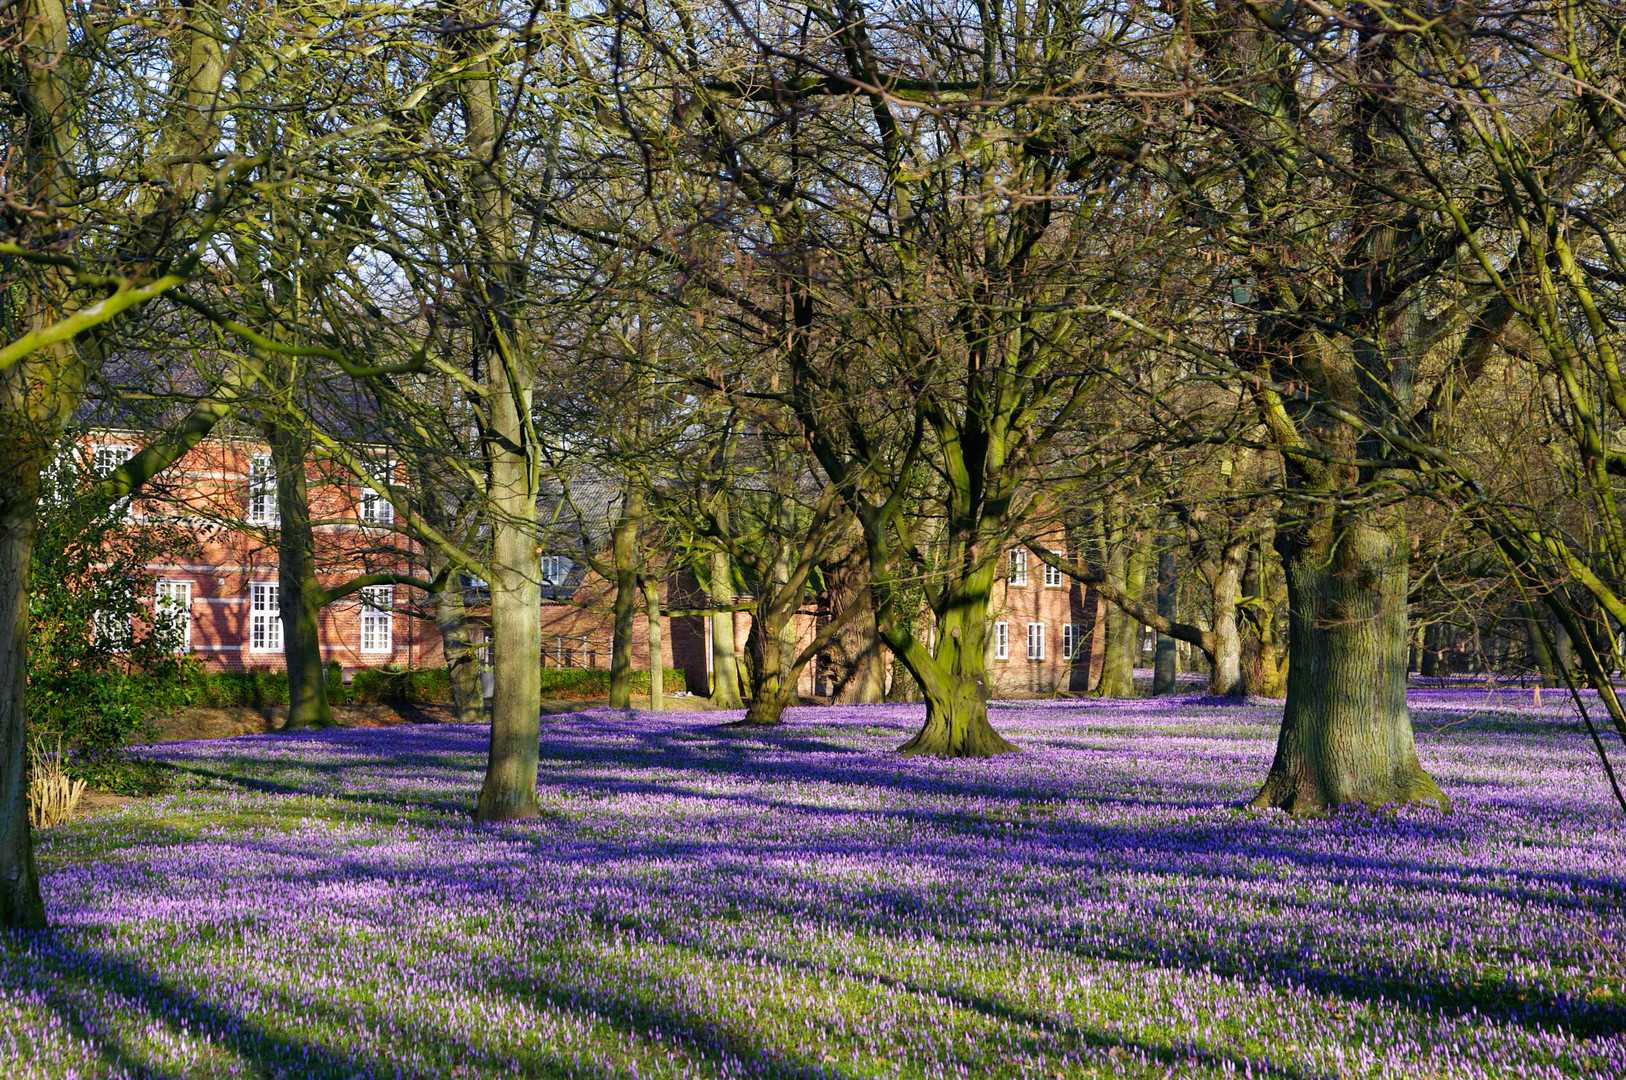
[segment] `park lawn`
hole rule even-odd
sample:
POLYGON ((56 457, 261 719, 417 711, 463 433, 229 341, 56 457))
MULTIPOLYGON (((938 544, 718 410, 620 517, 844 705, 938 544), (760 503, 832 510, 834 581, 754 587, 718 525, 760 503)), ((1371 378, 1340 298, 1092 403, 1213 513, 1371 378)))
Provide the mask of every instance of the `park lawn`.
POLYGON ((538 822, 485 827, 468 820, 486 749, 484 728, 437 725, 258 736, 146 748, 182 776, 182 790, 43 834, 38 851, 53 929, 0 944, 0 1074, 10 1077, 485 1077, 1626 1076, 1626 823, 1611 803, 1590 742, 1561 698, 1535 707, 1527 692, 1415 692, 1420 755, 1455 803, 1453 811, 1346 812, 1311 821, 1243 809, 1268 767, 1280 706, 1175 700, 999 704, 993 722, 1025 752, 987 761, 930 761, 891 753, 920 722, 918 705, 791 710, 783 728, 759 735, 717 730, 728 714, 580 713, 544 723, 538 822))

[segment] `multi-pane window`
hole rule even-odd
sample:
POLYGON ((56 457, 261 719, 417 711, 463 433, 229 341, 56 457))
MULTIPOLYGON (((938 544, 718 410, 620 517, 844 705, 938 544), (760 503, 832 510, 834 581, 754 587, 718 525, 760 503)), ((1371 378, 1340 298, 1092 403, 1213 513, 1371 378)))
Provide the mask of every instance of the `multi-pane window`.
POLYGON ((1027 657, 1030 661, 1043 660, 1045 656, 1045 627, 1043 623, 1031 622, 1027 624, 1027 657))
POLYGON ((541 571, 544 584, 553 585, 564 584, 566 560, 557 555, 548 555, 541 558, 541 571))
MULTIPOLYGON (((359 497, 359 518, 363 523, 383 525, 394 523, 394 506, 388 499, 372 486, 362 483, 359 497)), ((393 474, 393 462, 378 462, 372 472, 372 482, 379 487, 387 486, 393 474)))
POLYGON ((1012 548, 1009 554, 1009 584, 1013 586, 1026 586, 1028 582, 1028 551, 1023 548, 1012 548))
POLYGON ((392 651, 393 601, 393 585, 365 587, 361 592, 362 600, 361 623, 361 651, 368 653, 387 653, 392 651))
POLYGON ((251 593, 250 630, 250 651, 277 651, 283 648, 283 627, 279 611, 279 584, 272 582, 253 582, 250 586, 251 593))
POLYGON ((1065 577, 1060 569, 1046 562, 1044 569, 1044 585, 1048 588, 1062 587, 1065 583, 1065 577))
POLYGON ((158 581, 156 587, 155 614, 162 620, 163 628, 174 642, 175 651, 181 653, 189 652, 191 645, 192 616, 191 611, 192 585, 191 581, 158 581))
MULTIPOLYGON (((106 477, 126 462, 136 452, 133 446, 118 444, 102 444, 94 447, 92 454, 92 474, 98 480, 106 477)), ((126 496, 112 503, 112 509, 121 516, 130 506, 130 497, 126 496)))
POLYGON ((1009 624, 1005 622, 995 622, 994 627, 994 659, 999 660, 1006 660, 1009 656, 1009 624))
POLYGON ((110 444, 95 445, 92 460, 92 472, 98 478, 105 477, 127 461, 134 453, 134 448, 128 445, 110 444))
POLYGON ((1074 660, 1079 658, 1083 645, 1083 626, 1078 624, 1064 624, 1063 629, 1063 659, 1074 660))
POLYGON ((248 520, 251 524, 274 525, 280 521, 276 495, 276 478, 275 469, 270 454, 256 454, 251 458, 249 478, 249 497, 248 520))
POLYGON ((93 627, 96 641, 107 650, 113 652, 123 652, 129 650, 131 643, 131 629, 128 616, 113 612, 98 610, 93 613, 93 627))

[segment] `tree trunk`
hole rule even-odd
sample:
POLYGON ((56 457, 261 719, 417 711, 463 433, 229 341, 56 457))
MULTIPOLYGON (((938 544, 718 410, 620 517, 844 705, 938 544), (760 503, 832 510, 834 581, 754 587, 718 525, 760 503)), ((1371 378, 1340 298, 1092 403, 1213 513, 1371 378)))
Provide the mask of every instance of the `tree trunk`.
POLYGON ((741 722, 743 726, 770 726, 780 722, 785 708, 794 703, 796 696, 795 680, 788 675, 793 656, 786 656, 783 628, 775 623, 769 603, 760 604, 754 616, 748 639, 748 649, 753 657, 750 701, 746 716, 741 722))
MULTIPOLYGON (((443 656, 448 670, 457 721, 461 723, 479 723, 485 721, 485 710, 476 652, 471 641, 462 585, 456 571, 447 574, 441 589, 435 595, 435 616, 437 628, 441 636, 443 656)), ((437 577, 445 568, 446 558, 431 544, 428 548, 431 572, 437 577)))
MULTIPOLYGON (((1177 620, 1177 569, 1173 535, 1166 533, 1160 537, 1161 547, 1158 558, 1158 574, 1156 600, 1158 615, 1172 622, 1177 620)), ((1173 695, 1177 689, 1177 660, 1176 639, 1166 634, 1157 634, 1152 695, 1157 696, 1173 695)))
POLYGON ((320 615, 327 599, 317 579, 315 545, 310 516, 307 469, 309 443, 286 424, 268 422, 265 428, 276 478, 278 515, 278 608, 283 627, 284 656, 289 688, 288 729, 332 726, 333 718, 325 687, 325 672, 320 649, 320 615))
MULTIPOLYGON (((44 456, 28 451, 29 433, 17 433, 0 443, 0 578, 0 927, 39 928, 47 923, 33 856, 29 821, 26 705, 30 562, 35 534, 40 469, 44 456)), ((0 381, 16 384, 16 370, 0 376, 0 381)))
POLYGON ((1448 673, 1448 667, 1444 654, 1448 641, 1445 624, 1434 622, 1424 628, 1424 645, 1420 673, 1423 677, 1432 678, 1440 677, 1448 673))
POLYGON ((830 562, 825 572, 831 611, 844 611, 854 604, 860 609, 832 640, 828 652, 832 704, 855 704, 880 702, 885 694, 885 663, 870 596, 866 551, 862 543, 857 541, 841 558, 830 562))
POLYGON ((1287 668, 1277 629, 1278 616, 1276 585, 1271 576, 1265 547, 1250 544, 1250 555, 1244 575, 1244 591, 1253 602, 1248 610, 1247 631, 1243 636, 1243 681, 1248 695, 1279 700, 1285 696, 1287 668))
POLYGON ((487 473, 487 520, 491 536, 491 641, 494 654, 494 688, 487 769, 475 812, 478 821, 536 818, 540 723, 541 575, 537 521, 536 447, 530 425, 536 373, 523 321, 516 317, 525 284, 510 228, 514 216, 506 179, 499 175, 501 110, 492 62, 480 56, 490 5, 468 4, 466 8, 469 62, 458 85, 472 166, 469 182, 474 216, 484 264, 476 268, 483 280, 468 289, 470 302, 479 313, 476 342, 486 376, 485 397, 488 419, 481 438, 487 473))
POLYGON ((1279 531, 1276 539, 1287 578, 1290 609, 1290 666, 1284 715, 1272 768, 1253 805, 1307 814, 1350 802, 1376 806, 1398 802, 1426 802, 1445 807, 1448 801, 1417 761, 1406 697, 1407 595, 1407 538, 1403 520, 1383 527, 1336 513, 1293 532, 1279 531))
POLYGON ((891 664, 891 678, 885 690, 884 701, 888 703, 909 703, 923 700, 918 682, 901 658, 894 657, 891 664))
MULTIPOLYGON (((736 709, 744 706, 740 690, 740 674, 736 658, 736 645, 733 610, 719 610, 710 616, 711 625, 712 681, 710 700, 714 707, 722 709, 736 709)), ((717 551, 712 554, 710 562, 710 598, 714 608, 731 607, 734 601, 733 579, 730 558, 726 552, 717 551)))
POLYGON ((949 600, 938 620, 939 639, 935 659, 916 641, 909 642, 902 654, 920 685, 927 706, 923 728, 899 750, 905 754, 953 757, 985 757, 1019 750, 993 729, 987 715, 988 687, 986 678, 988 611, 994 567, 968 575, 963 587, 949 600))
POLYGON ((1242 644, 1238 621, 1238 596, 1248 551, 1243 543, 1229 545, 1223 552, 1212 590, 1212 612, 1213 660, 1208 694, 1217 697, 1239 698, 1247 694, 1242 673, 1242 644))
POLYGON ((612 532, 612 555, 616 589, 613 606, 613 629, 609 703, 612 708, 631 708, 632 641, 638 588, 637 559, 637 535, 643 513, 644 495, 642 488, 630 475, 627 480, 622 513, 612 532))
POLYGON ((1539 624, 1542 614, 1532 605, 1526 604, 1525 626, 1529 647, 1530 659, 1540 676, 1540 686, 1545 687, 1561 687, 1562 682, 1556 659, 1548 642, 1548 638, 1539 624))
POLYGON ((493 498, 502 498, 494 516, 492 601, 492 646, 494 654, 494 684, 488 766, 476 811, 477 821, 493 821, 537 817, 536 787, 539 756, 540 716, 541 589, 535 530, 523 527, 527 510, 534 526, 535 500, 523 478, 529 471, 522 459, 502 462, 503 495, 494 482, 493 498))
POLYGON ((664 661, 661 622, 661 604, 659 592, 660 581, 652 575, 647 575, 641 580, 646 608, 650 686, 649 697, 651 710, 659 711, 664 708, 664 661))
MULTIPOLYGON (((1097 697, 1119 698, 1135 696, 1134 669, 1140 653, 1140 623, 1116 605, 1107 606, 1102 673, 1094 692, 1097 697)), ((1147 554, 1137 544, 1137 538, 1126 525, 1122 508, 1109 507, 1104 518, 1104 570, 1109 583, 1116 585, 1129 597, 1139 600, 1144 593, 1149 560, 1147 554)))

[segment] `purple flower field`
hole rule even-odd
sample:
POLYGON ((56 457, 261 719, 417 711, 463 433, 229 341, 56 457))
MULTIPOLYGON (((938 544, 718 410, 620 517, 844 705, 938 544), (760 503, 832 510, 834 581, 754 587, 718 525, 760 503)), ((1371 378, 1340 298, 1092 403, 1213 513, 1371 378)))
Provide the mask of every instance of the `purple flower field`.
POLYGON ((1420 756, 1456 804, 1453 811, 1348 812, 1310 821, 1243 809, 1268 767, 1280 705, 1217 706, 1202 700, 1002 703, 994 724, 1026 752, 989 761, 932 761, 892 754, 919 722, 919 705, 800 709, 767 735, 717 731, 722 714, 579 713, 543 724, 539 822, 481 828, 466 818, 481 777, 485 730, 447 725, 267 736, 149 747, 187 779, 183 790, 43 835, 38 846, 53 931, 0 945, 0 1073, 8 1077, 1065 1077, 1626 1077, 1626 830, 1587 738, 1562 695, 1453 690, 1415 693, 1420 756))

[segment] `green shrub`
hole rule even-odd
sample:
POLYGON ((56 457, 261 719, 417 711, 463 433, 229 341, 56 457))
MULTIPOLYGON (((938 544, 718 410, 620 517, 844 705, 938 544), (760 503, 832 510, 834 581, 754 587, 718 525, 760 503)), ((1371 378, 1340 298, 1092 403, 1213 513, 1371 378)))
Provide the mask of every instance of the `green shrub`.
POLYGON ((344 704, 348 698, 348 692, 344 682, 342 668, 338 661, 332 659, 326 664, 325 679, 325 691, 329 705, 344 704))
POLYGON ((449 671, 442 667, 407 671, 385 668, 359 669, 353 678, 349 691, 351 700, 361 703, 423 704, 451 702, 452 697, 449 671))
POLYGON ((187 704, 211 707, 231 707, 235 706, 261 708, 288 704, 289 698, 287 675, 285 671, 230 671, 226 672, 199 672, 190 683, 190 699, 187 704))
MULTIPOLYGON (((610 691, 610 671, 603 669, 544 668, 541 672, 542 695, 546 697, 568 699, 608 697, 610 691)), ((676 669, 666 669, 664 675, 664 692, 671 693, 686 691, 686 679, 683 671, 676 669)), ((649 691, 649 671, 637 670, 631 674, 631 690, 634 695, 647 695, 649 691)))

